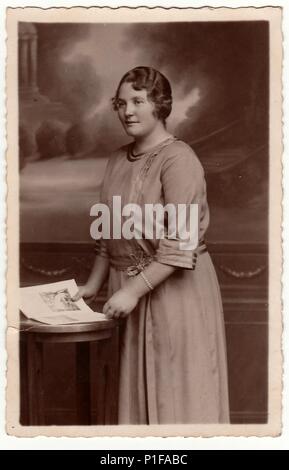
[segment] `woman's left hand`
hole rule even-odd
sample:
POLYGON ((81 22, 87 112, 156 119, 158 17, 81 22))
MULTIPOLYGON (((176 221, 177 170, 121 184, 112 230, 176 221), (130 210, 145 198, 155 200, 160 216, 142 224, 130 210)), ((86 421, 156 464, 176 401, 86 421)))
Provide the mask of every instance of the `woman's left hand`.
POLYGON ((137 296, 125 289, 121 289, 116 292, 110 298, 105 304, 103 308, 103 313, 110 319, 114 319, 123 318, 129 315, 136 306, 139 300, 137 296))

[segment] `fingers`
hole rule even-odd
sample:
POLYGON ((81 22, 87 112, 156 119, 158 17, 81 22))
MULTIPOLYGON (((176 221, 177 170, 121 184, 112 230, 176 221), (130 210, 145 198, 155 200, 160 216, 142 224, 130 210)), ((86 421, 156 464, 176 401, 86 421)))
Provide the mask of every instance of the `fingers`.
POLYGON ((72 301, 76 302, 77 301, 81 298, 81 295, 79 290, 72 298, 72 301))
POLYGON ((106 302, 103 307, 103 314, 107 315, 109 310, 109 306, 108 302, 106 302))
POLYGON ((118 318, 126 318, 128 316, 128 312, 121 312, 118 318))
POLYGON ((90 296, 92 297, 85 298, 85 302, 89 305, 95 300, 95 296, 90 296))
POLYGON ((72 297, 72 301, 77 301, 81 298, 85 298, 86 303, 91 303, 94 299, 95 301, 95 295, 86 295, 86 291, 80 288, 76 294, 72 297))
POLYGON ((118 319, 127 316, 127 313, 112 307, 109 302, 106 302, 106 303, 103 308, 103 314, 105 314, 106 315, 108 319, 118 319))
POLYGON ((103 314, 105 314, 106 315, 108 319, 110 319, 114 318, 114 311, 111 306, 110 306, 108 302, 107 301, 103 308, 103 314))

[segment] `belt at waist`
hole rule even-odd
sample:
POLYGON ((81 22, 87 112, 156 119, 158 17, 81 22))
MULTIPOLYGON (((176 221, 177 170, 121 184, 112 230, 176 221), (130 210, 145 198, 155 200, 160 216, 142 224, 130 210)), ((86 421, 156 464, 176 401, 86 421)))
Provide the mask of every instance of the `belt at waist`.
MULTIPOLYGON (((155 255, 150 255, 142 250, 132 253, 131 253, 125 257, 123 256, 116 256, 110 257, 110 265, 115 269, 121 271, 127 271, 128 276, 132 276, 136 275, 156 259, 155 255)), ((196 249, 192 251, 192 255, 200 255, 207 252, 207 247, 204 241, 202 240, 196 249)))

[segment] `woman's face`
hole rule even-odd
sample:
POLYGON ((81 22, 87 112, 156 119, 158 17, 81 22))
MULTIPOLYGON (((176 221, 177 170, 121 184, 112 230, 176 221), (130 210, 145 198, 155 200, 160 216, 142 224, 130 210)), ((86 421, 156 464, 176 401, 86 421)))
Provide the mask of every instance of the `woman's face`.
POLYGON ((154 114, 154 104, 148 98, 146 89, 138 90, 134 89, 131 83, 123 83, 119 91, 118 100, 118 116, 127 134, 135 138, 136 139, 146 137, 152 133, 159 122, 158 118, 154 114))

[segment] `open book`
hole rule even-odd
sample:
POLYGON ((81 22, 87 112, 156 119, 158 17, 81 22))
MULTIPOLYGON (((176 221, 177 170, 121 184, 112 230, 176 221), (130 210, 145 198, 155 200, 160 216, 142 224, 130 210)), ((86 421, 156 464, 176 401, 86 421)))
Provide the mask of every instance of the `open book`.
POLYGON ((20 310, 27 318, 51 325, 57 325, 79 323, 87 323, 107 320, 104 314, 95 312, 81 299, 75 302, 71 298, 78 292, 77 282, 73 279, 54 283, 22 288, 20 290, 20 310))

